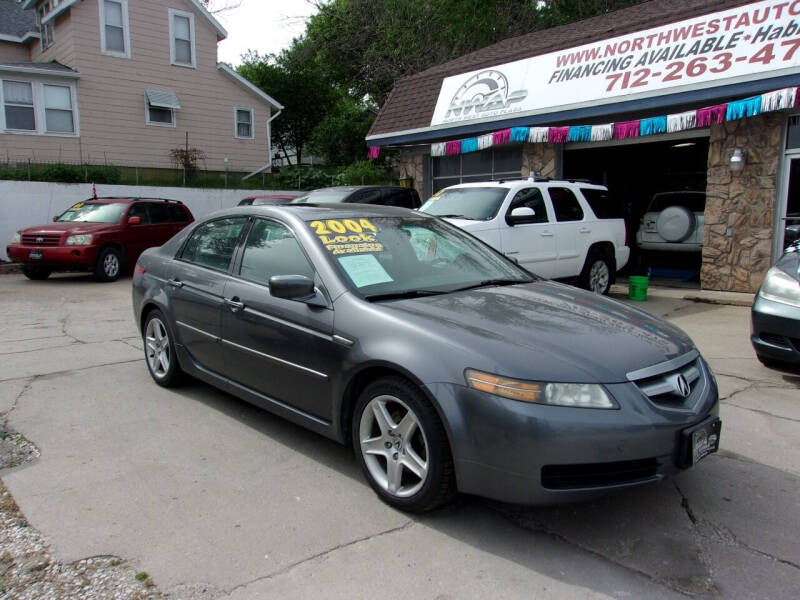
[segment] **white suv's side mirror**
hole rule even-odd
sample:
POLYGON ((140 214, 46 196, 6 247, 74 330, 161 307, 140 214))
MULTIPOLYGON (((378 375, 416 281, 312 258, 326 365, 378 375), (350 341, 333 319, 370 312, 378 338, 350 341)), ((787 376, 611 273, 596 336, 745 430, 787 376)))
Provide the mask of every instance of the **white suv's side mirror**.
POLYGON ((523 206, 515 208, 506 216, 506 222, 509 226, 513 226, 516 224, 531 222, 532 219, 536 214, 533 208, 523 206))

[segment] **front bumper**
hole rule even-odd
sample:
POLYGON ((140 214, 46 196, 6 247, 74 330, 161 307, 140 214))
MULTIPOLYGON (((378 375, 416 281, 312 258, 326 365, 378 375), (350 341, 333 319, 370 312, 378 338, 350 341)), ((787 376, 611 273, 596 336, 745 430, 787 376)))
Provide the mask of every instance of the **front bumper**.
POLYGON ((716 383, 704 361, 700 360, 703 372, 691 396, 693 409, 667 409, 652 402, 632 383, 605 385, 621 407, 617 410, 584 409, 533 404, 504 399, 459 385, 442 383, 429 385, 428 389, 439 403, 453 450, 459 491, 512 503, 542 505, 589 499, 613 489, 653 482, 680 471, 681 431, 718 414, 718 391, 716 383))
POLYGON ((789 364, 800 365, 800 308, 766 299, 760 296, 756 295, 751 314, 751 341, 755 351, 759 357, 778 361, 789 364))
POLYGON ((27 266, 35 266, 55 270, 89 269, 93 267, 97 258, 98 248, 94 246, 47 246, 43 247, 33 246, 25 246, 17 244, 7 245, 6 251, 10 260, 21 263, 27 266), (41 258, 31 258, 31 252, 41 252, 41 258))

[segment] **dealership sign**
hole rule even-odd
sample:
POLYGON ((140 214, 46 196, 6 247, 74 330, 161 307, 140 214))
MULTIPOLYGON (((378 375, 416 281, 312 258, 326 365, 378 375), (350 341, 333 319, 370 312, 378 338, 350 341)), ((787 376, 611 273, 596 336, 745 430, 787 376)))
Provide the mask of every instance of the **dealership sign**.
POLYGON ((432 127, 476 121, 493 121, 509 117, 552 112, 657 95, 665 91, 676 92, 800 72, 800 1, 768 0, 598 42, 446 78, 443 82, 431 123, 432 127))

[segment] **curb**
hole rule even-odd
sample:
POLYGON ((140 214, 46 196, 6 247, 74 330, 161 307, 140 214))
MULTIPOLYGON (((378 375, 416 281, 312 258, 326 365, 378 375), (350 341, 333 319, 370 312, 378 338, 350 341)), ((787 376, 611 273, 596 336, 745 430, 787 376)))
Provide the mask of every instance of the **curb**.
POLYGON ((685 300, 700 303, 704 303, 718 305, 725 305, 745 307, 751 307, 754 300, 754 295, 749 295, 749 298, 721 298, 710 296, 688 294, 682 297, 685 300))

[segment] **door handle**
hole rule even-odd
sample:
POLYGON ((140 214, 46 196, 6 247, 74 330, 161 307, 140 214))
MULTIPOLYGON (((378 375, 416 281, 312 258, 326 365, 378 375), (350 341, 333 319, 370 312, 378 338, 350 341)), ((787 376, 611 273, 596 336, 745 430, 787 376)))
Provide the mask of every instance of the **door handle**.
POLYGON ((584 228, 580 228, 579 231, 581 233, 591 233, 591 229, 590 228, 582 227, 584 228))
POLYGON ((175 279, 168 279, 167 282, 170 285, 177 288, 182 288, 185 284, 179 280, 175 279))
POLYGON ((540 234, 540 236, 545 237, 552 237, 553 235, 553 233, 549 231, 542 231, 540 234))
POLYGON ((225 298, 225 302, 228 306, 233 312, 237 312, 243 309, 245 305, 243 302, 239 301, 239 298, 235 296, 236 297, 230 298, 225 298))

